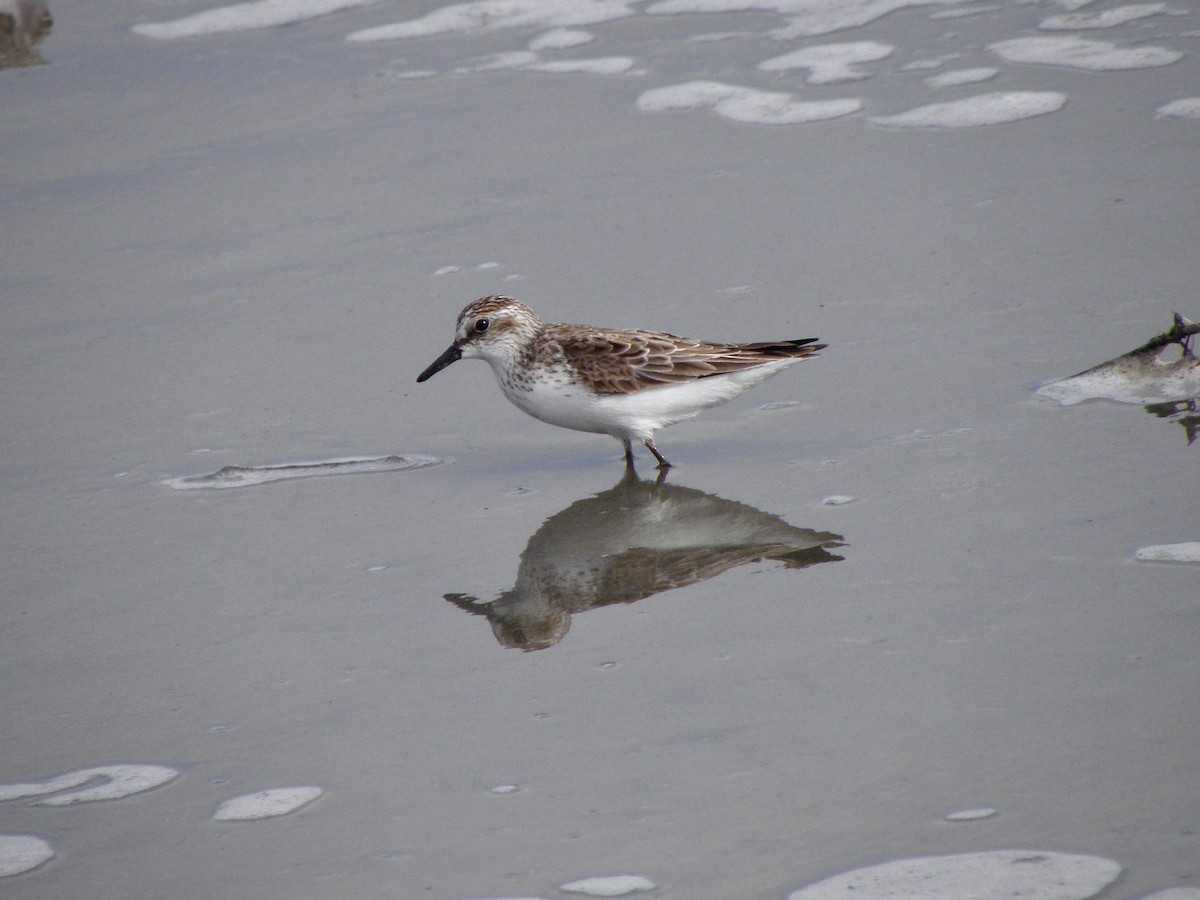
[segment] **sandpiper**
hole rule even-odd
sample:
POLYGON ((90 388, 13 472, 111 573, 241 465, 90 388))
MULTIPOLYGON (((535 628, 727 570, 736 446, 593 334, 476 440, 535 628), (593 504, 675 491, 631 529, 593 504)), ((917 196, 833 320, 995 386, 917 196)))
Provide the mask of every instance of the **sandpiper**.
POLYGON ((458 316, 454 342, 416 380, 421 383, 460 358, 482 358, 490 364, 505 396, 522 411, 551 425, 612 436, 624 445, 626 465, 633 466, 632 441, 638 440, 652 453, 664 471, 671 465, 654 444, 653 432, 733 398, 790 365, 816 355, 825 345, 815 343, 816 338, 750 343, 714 343, 657 332, 600 328, 585 325, 545 323, 522 302, 506 296, 488 296, 468 304, 458 316))

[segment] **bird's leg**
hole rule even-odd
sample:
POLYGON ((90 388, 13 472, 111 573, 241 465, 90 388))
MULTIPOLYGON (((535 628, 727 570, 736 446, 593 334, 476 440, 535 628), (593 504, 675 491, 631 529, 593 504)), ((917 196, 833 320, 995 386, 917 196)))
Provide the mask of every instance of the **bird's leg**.
POLYGON ((643 442, 645 446, 649 449, 659 462, 659 469, 668 469, 672 466, 667 459, 662 455, 653 442, 652 438, 646 438, 643 442))
POLYGON ((630 438, 623 438, 622 440, 625 452, 625 458, 626 468, 630 470, 634 470, 634 460, 630 438))

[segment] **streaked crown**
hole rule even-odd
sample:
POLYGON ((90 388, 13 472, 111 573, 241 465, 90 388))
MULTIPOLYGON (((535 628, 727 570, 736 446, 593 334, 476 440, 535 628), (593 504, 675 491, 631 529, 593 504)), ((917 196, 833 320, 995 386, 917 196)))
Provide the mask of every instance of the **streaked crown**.
POLYGON ((462 349, 465 355, 487 356, 487 347, 499 351, 501 346, 518 344, 535 336, 544 323, 528 306, 518 300, 504 296, 494 295, 481 298, 467 305, 460 313, 457 322, 455 344, 462 349))

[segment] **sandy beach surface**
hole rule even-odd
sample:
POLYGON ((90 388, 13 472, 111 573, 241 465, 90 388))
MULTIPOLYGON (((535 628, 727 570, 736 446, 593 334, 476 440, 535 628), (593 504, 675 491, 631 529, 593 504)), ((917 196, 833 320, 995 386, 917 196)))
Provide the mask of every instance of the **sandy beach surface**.
POLYGON ((1133 349, 1182 315, 1200 320, 1200 15, 1193 4, 553 0, 459 4, 284 0, 230 6, 201 0, 53 0, 38 64, 0 70, 0 709, 0 895, 16 898, 493 898, 639 895, 684 900, 863 897, 1200 898, 1200 573, 1195 410, 1095 400, 1066 406, 1034 390, 1133 349), (663 486, 640 455, 641 482, 624 481, 617 442, 549 427, 508 405, 484 364, 464 360, 418 386, 414 377, 448 345, 461 306, 496 292, 518 296, 547 320, 645 328, 726 341, 816 337, 830 347, 734 401, 657 435, 674 468, 663 486))

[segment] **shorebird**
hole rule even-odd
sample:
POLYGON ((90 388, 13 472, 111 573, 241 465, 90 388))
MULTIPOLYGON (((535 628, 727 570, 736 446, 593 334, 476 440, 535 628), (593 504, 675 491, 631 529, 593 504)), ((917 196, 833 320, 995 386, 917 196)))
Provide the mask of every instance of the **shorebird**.
POLYGON ((815 343, 816 338, 748 343, 716 343, 657 332, 601 328, 585 325, 544 323, 527 305, 507 296, 487 296, 469 304, 459 313, 453 344, 416 378, 421 383, 460 358, 481 358, 489 363, 506 398, 521 410, 542 421, 565 428, 612 436, 623 444, 627 466, 633 467, 633 441, 638 441, 652 453, 663 471, 671 465, 653 442, 654 432, 733 398, 794 363, 813 357, 827 345, 815 343))

